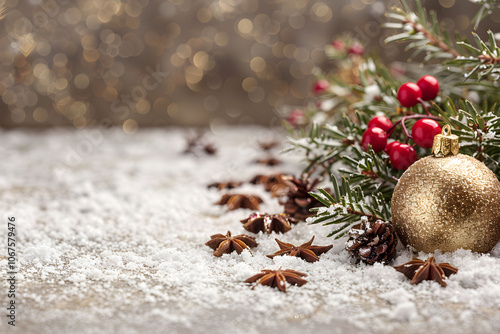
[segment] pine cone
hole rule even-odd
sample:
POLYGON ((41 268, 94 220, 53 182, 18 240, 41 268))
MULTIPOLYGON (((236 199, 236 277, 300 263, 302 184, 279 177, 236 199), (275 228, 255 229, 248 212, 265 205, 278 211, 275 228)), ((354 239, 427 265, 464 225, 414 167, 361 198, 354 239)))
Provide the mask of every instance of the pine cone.
POLYGON ((349 238, 346 243, 345 247, 355 258, 368 264, 372 264, 376 262, 386 263, 391 260, 395 252, 397 243, 397 239, 395 231, 392 225, 381 220, 377 220, 376 222, 367 221, 353 227, 349 232, 349 238))
POLYGON ((292 217, 300 220, 304 220, 308 217, 312 216, 316 213, 310 212, 311 208, 323 206, 320 202, 308 194, 315 189, 315 187, 319 181, 319 179, 315 179, 312 181, 305 176, 300 179, 298 179, 292 176, 281 176, 281 180, 286 186, 283 197, 286 199, 280 201, 285 207, 284 211, 292 217))

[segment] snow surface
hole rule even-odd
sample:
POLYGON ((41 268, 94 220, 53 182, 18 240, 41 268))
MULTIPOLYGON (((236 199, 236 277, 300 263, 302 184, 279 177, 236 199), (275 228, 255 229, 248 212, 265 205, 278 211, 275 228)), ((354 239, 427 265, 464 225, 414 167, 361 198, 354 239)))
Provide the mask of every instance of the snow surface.
MULTIPOLYGON (((284 235, 256 235, 259 246, 240 255, 234 253, 216 258, 204 243, 215 233, 251 234, 243 229, 240 220, 253 213, 243 209, 230 212, 213 204, 222 194, 215 189, 207 189, 206 185, 214 181, 235 180, 247 181, 256 174, 280 171, 297 173, 301 167, 297 157, 284 155, 285 165, 270 168, 250 163, 256 158, 264 155, 256 143, 284 135, 276 131, 253 127, 220 130, 208 137, 220 148, 217 156, 192 157, 180 154, 185 144, 185 132, 178 129, 143 130, 132 136, 115 129, 74 131, 57 129, 43 132, 0 131, 0 206, 2 214, 0 267, 4 274, 7 264, 5 249, 8 216, 14 216, 17 221, 19 265, 16 300, 18 307, 16 333, 237 333, 439 333, 500 333, 500 245, 491 254, 481 255, 461 250, 451 253, 435 255, 438 262, 448 262, 459 268, 458 274, 450 277, 446 288, 429 281, 413 287, 403 275, 388 266, 355 264, 343 247, 344 241, 325 237, 331 228, 301 223, 284 235), (287 287, 287 294, 262 285, 253 290, 242 281, 264 269, 281 267, 308 273, 308 283, 301 287, 287 287), (308 241, 313 234, 317 245, 334 244, 334 248, 315 263, 308 263, 298 258, 282 256, 270 259, 265 256, 278 250, 275 238, 296 244, 308 241)), ((278 213, 281 209, 280 204, 260 187, 248 184, 233 192, 255 193, 263 198, 261 212, 278 213)), ((400 246, 394 266, 409 261, 413 255, 400 246)), ((7 281, 1 279, 0 300, 6 300, 7 281)), ((3 315, 0 326, 2 334, 8 326, 3 315)))

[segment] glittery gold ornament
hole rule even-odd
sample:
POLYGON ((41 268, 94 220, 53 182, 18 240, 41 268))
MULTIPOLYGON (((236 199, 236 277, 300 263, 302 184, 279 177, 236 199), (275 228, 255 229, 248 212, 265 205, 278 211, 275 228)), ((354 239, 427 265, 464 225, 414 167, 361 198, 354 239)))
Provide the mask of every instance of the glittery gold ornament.
POLYGON ((415 250, 430 253, 438 249, 444 252, 461 248, 479 252, 489 252, 500 239, 500 183, 492 171, 477 159, 458 153, 458 137, 450 134, 450 127, 446 124, 441 134, 434 136, 433 155, 419 160, 409 167, 399 180, 392 198, 392 222, 401 241, 406 245, 412 246, 415 250))

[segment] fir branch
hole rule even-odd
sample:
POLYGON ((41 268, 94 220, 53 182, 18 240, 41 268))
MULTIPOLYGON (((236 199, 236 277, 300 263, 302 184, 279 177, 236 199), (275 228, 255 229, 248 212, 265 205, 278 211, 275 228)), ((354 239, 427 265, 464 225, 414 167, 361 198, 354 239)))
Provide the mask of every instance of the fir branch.
MULTIPOLYGON (((382 26, 398 29, 402 32, 387 38, 386 43, 397 41, 410 41, 405 50, 415 49, 412 58, 422 52, 426 52, 425 62, 434 59, 441 59, 445 61, 441 64, 442 71, 448 72, 448 76, 456 76, 459 72, 468 71, 463 77, 457 79, 459 86, 473 77, 478 81, 487 80, 500 81, 500 50, 497 46, 494 33, 488 30, 488 41, 484 41, 476 34, 472 32, 475 46, 466 40, 455 42, 441 25, 432 11, 429 18, 420 1, 416 1, 416 12, 412 11, 405 0, 401 0, 403 8, 396 8, 388 14, 389 18, 398 21, 388 23, 382 26), (462 45, 464 53, 459 52, 453 45, 462 45)), ((499 7, 496 1, 484 0, 482 6, 499 7)), ((477 89, 491 92, 495 87, 487 83, 477 89)), ((473 82, 468 82, 467 85, 477 85, 473 82)))
POLYGON ((446 43, 445 44, 444 40, 433 33, 420 24, 416 22, 412 22, 408 19, 402 22, 404 24, 406 23, 413 27, 415 33, 420 33, 427 38, 430 44, 434 45, 439 48, 444 52, 453 55, 455 58, 460 56, 459 52, 446 43))
POLYGON ((290 147, 286 148, 287 151, 305 150, 307 160, 309 164, 307 168, 312 168, 313 165, 318 165, 329 171, 331 167, 332 163, 338 160, 341 156, 346 154, 349 149, 352 145, 360 140, 363 132, 359 124, 354 123, 350 118, 344 115, 343 120, 344 129, 340 130, 337 126, 333 126, 328 124, 321 126, 315 122, 312 126, 308 136, 300 138, 289 138, 290 147))
POLYGON ((405 50, 416 49, 412 56, 412 58, 422 52, 427 52, 425 60, 436 59, 453 59, 462 55, 452 46, 455 44, 446 31, 440 24, 434 12, 433 11, 428 19, 425 9, 422 6, 420 0, 416 0, 417 13, 412 11, 405 0, 401 0, 403 8, 394 8, 392 12, 387 14, 388 18, 398 21, 399 22, 390 22, 383 25, 386 28, 394 28, 402 31, 401 33, 389 37, 384 41, 387 43, 398 41, 412 41, 407 46, 405 50))
POLYGON ((460 149, 461 153, 473 156, 487 165, 496 175, 500 180, 500 107, 496 104, 490 107, 486 101, 480 108, 467 100, 460 102, 459 108, 456 108, 449 99, 445 105, 445 110, 441 110, 444 120, 452 126, 452 132, 459 136, 461 144, 460 149))
POLYGON ((389 221, 391 217, 389 204, 383 198, 382 194, 378 193, 373 196, 365 196, 359 186, 351 186, 349 182, 343 177, 340 186, 336 177, 331 173, 331 178, 333 190, 331 194, 320 188, 317 193, 309 193, 315 198, 322 203, 325 207, 315 208, 311 210, 317 212, 316 216, 307 219, 308 223, 313 224, 323 223, 323 225, 342 224, 340 227, 332 231, 328 236, 336 235, 336 239, 340 238, 348 232, 348 228, 361 221, 366 220, 374 221, 378 219, 389 221))
POLYGON ((500 8, 500 5, 497 0, 468 0, 471 2, 479 4, 483 4, 479 10, 476 14, 473 19, 474 23, 474 29, 477 29, 478 26, 481 21, 489 15, 492 14, 493 10, 496 9, 500 8))
MULTIPOLYGON (((464 76, 464 83, 475 74, 478 82, 482 80, 487 80, 498 81, 500 78, 500 49, 496 42, 494 33, 492 31, 488 31, 489 42, 484 42, 477 34, 472 33, 476 45, 474 46, 467 42, 459 42, 458 44, 469 50, 472 56, 467 57, 459 57, 447 64, 449 65, 459 67, 468 71, 464 76)), ((470 83, 473 85, 476 83, 470 83)))
POLYGON ((396 177, 397 171, 391 168, 387 163, 387 159, 382 158, 370 148, 367 153, 354 145, 351 149, 352 154, 349 156, 345 155, 339 158, 341 162, 343 162, 345 167, 340 168, 339 171, 349 178, 349 182, 353 185, 359 186, 364 193, 368 195, 372 195, 380 192, 384 194, 386 199, 389 200, 398 179, 396 177))

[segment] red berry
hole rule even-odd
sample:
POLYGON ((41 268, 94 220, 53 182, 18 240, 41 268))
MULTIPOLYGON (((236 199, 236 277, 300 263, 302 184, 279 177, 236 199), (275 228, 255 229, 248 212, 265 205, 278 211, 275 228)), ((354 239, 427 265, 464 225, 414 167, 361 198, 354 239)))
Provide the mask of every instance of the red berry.
POLYGON ((402 106, 409 108, 414 106, 418 103, 418 99, 422 97, 422 93, 418 85, 414 83, 409 82, 404 84, 399 88, 397 96, 398 100, 402 106))
POLYGON ((316 82, 313 89, 315 94, 317 95, 321 95, 322 94, 330 87, 330 83, 326 80, 325 79, 321 79, 317 81, 316 82))
POLYGON ((382 129, 378 127, 372 127, 367 129, 364 133, 362 138, 361 145, 366 152, 371 144, 372 149, 377 153, 381 151, 386 147, 387 141, 387 133, 382 129))
POLYGON ((401 145, 401 143, 397 141, 394 141, 386 145, 386 148, 385 146, 384 151, 389 155, 392 150, 392 149, 400 145, 401 145))
POLYGON ((412 130, 412 136, 415 143, 419 146, 425 148, 431 148, 433 144, 434 136, 441 133, 441 128, 437 122, 431 119, 420 119, 413 125, 412 130))
POLYGON ((363 45, 362 44, 358 42, 355 42, 351 44, 348 50, 348 54, 363 55, 365 50, 363 45))
POLYGON ((404 170, 413 164, 417 160, 417 156, 415 150, 412 146, 405 144, 400 144, 392 149, 390 153, 390 159, 392 164, 396 169, 400 170, 404 170))
POLYGON ((388 131, 392 128, 393 124, 387 117, 382 116, 378 116, 371 119, 368 124, 368 128, 374 127, 378 127, 382 129, 387 132, 388 131))
POLYGON ((303 122, 304 118, 304 114, 302 110, 298 109, 295 109, 288 115, 287 120, 293 127, 296 127, 303 122))
POLYGON ((338 50, 343 50, 345 48, 345 44, 343 40, 339 39, 337 39, 333 41, 332 44, 333 47, 338 50))
POLYGON ((419 87, 421 91, 422 95, 422 99, 427 101, 435 99, 439 92, 440 88, 438 80, 434 77, 430 75, 425 75, 418 80, 417 84, 419 87))

